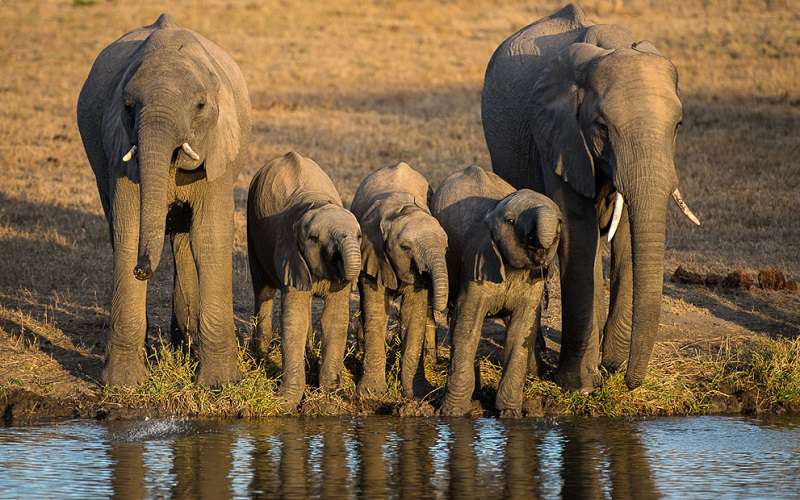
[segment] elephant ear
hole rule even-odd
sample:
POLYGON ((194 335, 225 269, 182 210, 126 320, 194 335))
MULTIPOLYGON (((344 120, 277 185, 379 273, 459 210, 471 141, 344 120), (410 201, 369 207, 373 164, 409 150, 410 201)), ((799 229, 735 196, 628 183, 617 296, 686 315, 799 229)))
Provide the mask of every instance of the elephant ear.
POLYGON ((536 81, 532 90, 532 104, 531 129, 541 165, 550 168, 575 190, 588 198, 595 198, 595 181, 594 162, 583 135, 578 117, 582 96, 580 85, 583 79, 582 74, 587 64, 597 57, 611 52, 593 45, 584 43, 574 43, 552 59, 536 81))
POLYGON ((241 132, 239 124, 238 115, 235 98, 228 82, 224 81, 219 87, 217 95, 218 117, 216 125, 211 130, 208 137, 209 143, 206 150, 205 168, 207 181, 211 182, 218 178, 236 161, 240 148, 241 132))
POLYGON ((110 171, 117 171, 119 167, 123 165, 126 176, 135 183, 139 182, 138 160, 135 154, 127 163, 122 160, 134 144, 133 139, 129 137, 127 129, 123 121, 126 112, 122 97, 123 88, 128 79, 129 70, 118 84, 113 94, 110 105, 105 110, 102 121, 102 143, 110 171))
POLYGON ((486 281, 494 283, 502 283, 505 279, 505 271, 500 252, 492 238, 491 233, 488 227, 484 227, 483 233, 480 237, 474 238, 465 255, 465 270, 473 281, 481 282, 486 281))
POLYGON ((310 271, 299 247, 297 236, 300 222, 304 213, 313 207, 309 204, 302 204, 287 211, 280 222, 281 226, 275 231, 276 239, 274 243, 273 262, 276 276, 280 279, 283 286, 304 291, 310 291, 312 283, 310 271))
POLYGON ((385 235, 388 230, 388 222, 384 221, 380 202, 376 201, 367 211, 361 220, 362 236, 361 250, 363 269, 365 273, 387 288, 398 289, 398 281, 395 273, 384 250, 385 235))

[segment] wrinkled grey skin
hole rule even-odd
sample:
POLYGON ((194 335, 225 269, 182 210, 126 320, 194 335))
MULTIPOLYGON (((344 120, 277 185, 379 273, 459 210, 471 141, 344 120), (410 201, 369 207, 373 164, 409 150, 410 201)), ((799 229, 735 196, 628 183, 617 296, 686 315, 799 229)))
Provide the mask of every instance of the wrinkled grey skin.
POLYGON ((505 40, 493 55, 487 68, 482 97, 482 120, 494 171, 518 188, 529 187, 552 197, 566 217, 558 254, 560 262, 563 340, 557 378, 562 387, 587 392, 600 383, 599 368, 602 335, 602 365, 613 371, 627 361, 626 385, 632 389, 642 384, 657 335, 663 279, 663 260, 668 199, 677 185, 674 157, 677 130, 682 117, 677 70, 648 41, 638 42, 624 28, 613 25, 594 25, 586 20, 579 6, 569 5, 553 15, 529 25, 505 40), (612 241, 611 298, 610 314, 606 322, 602 298, 602 237, 606 236, 616 191, 626 200, 616 235, 612 241))
POLYGON ((359 221, 364 237, 362 241, 362 271, 359 283, 365 340, 364 373, 358 385, 358 393, 363 396, 382 394, 387 388, 385 375, 386 353, 385 342, 390 301, 393 297, 402 296, 401 317, 402 343, 401 372, 401 387, 405 398, 421 397, 429 392, 430 386, 425 379, 424 364, 421 356, 428 324, 435 337, 429 303, 438 316, 444 315, 448 298, 448 281, 445 254, 447 247, 447 236, 428 208, 428 200, 432 193, 425 177, 405 163, 380 169, 367 176, 358 187, 350 208, 359 221))
POLYGON ((314 161, 295 152, 290 152, 269 162, 254 176, 249 189, 247 219, 248 255, 254 291, 257 322, 254 343, 263 353, 265 343, 271 339, 272 305, 276 290, 281 290, 281 344, 283 364, 282 393, 285 411, 293 411, 301 400, 305 387, 305 348, 311 326, 311 304, 313 296, 324 297, 325 303, 321 321, 323 339, 320 387, 331 390, 339 385, 345 350, 349 317, 350 283, 358 278, 361 268, 361 230, 354 215, 343 208, 341 199, 330 178, 314 161))
POLYGON ((520 416, 524 384, 536 335, 535 324, 549 265, 554 258, 561 231, 561 214, 555 203, 542 194, 527 189, 517 190, 495 174, 475 166, 471 166, 448 177, 437 190, 431 202, 431 210, 448 235, 449 243, 447 258, 450 283, 450 303, 455 306, 451 324, 452 350, 445 398, 439 413, 449 416, 460 416, 469 413, 475 383, 474 362, 484 320, 488 316, 498 316, 504 319, 507 327, 504 350, 503 374, 494 404, 503 416, 520 416))
POLYGON ((140 384, 148 376, 143 353, 147 327, 146 308, 147 279, 158 266, 166 232, 170 237, 176 271, 173 296, 173 341, 179 343, 188 335, 199 348, 198 383, 214 385, 238 380, 232 302, 233 185, 250 132, 250 104, 245 82, 236 64, 221 48, 194 32, 178 27, 163 14, 154 24, 132 31, 104 49, 96 60, 79 96, 77 119, 85 150, 95 175, 103 209, 109 224, 114 259, 111 331, 108 338, 103 380, 108 385, 140 384), (195 160, 180 148, 185 141, 200 158, 195 160), (138 149, 127 162, 122 159, 134 144, 138 149))

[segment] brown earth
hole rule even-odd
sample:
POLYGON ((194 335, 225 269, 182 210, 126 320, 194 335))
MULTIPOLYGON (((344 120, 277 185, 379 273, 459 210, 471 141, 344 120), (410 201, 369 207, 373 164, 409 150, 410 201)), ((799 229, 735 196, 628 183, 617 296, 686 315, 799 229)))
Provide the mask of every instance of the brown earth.
MULTIPOLYGON (((170 8, 175 20, 219 42, 238 61, 249 84, 254 110, 254 135, 249 158, 236 187, 235 310, 239 331, 249 330, 252 298, 246 261, 243 208, 250 176, 269 159, 294 148, 316 159, 329 172, 347 201, 362 177, 377 168, 403 159, 427 175, 434 186, 447 174, 470 163, 489 166, 480 123, 479 99, 485 65, 494 48, 513 31, 557 9, 561 2, 359 2, 348 0, 331 4, 296 4, 284 2, 204 2, 203 10, 189 2, 172 2, 170 8)), ((742 270, 759 283, 758 271, 773 266, 791 281, 800 277, 800 195, 800 142, 800 12, 787 1, 708 0, 687 2, 623 1, 582 3, 592 20, 625 25, 639 37, 649 39, 678 66, 686 115, 676 154, 681 190, 704 224, 696 229, 674 210, 670 213, 661 334, 663 343, 728 337, 797 336, 800 331, 800 295, 796 291, 692 285, 667 280, 679 265, 702 275, 742 270)), ((49 407, 82 411, 81 402, 96 398, 109 307, 111 252, 92 173, 86 160, 75 123, 76 96, 99 50, 128 30, 153 21, 160 12, 158 5, 112 1, 81 2, 61 1, 4 3, 0 13, 0 164, 4 175, 0 187, 0 393, 35 413, 49 407), (41 402, 24 403, 34 394, 41 402)), ((170 262, 166 258, 151 287, 150 312, 155 336, 169 321, 170 262)), ((556 288, 545 318, 551 340, 559 338, 558 302, 556 288)))

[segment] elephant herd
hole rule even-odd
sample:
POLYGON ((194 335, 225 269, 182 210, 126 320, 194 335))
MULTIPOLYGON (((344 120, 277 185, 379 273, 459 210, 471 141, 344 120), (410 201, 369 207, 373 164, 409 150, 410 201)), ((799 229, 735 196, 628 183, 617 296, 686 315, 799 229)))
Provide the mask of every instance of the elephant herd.
MULTIPOLYGON (((320 387, 331 390, 339 386, 347 340, 351 286, 359 286, 365 364, 357 392, 363 397, 378 396, 386 390, 386 332, 392 298, 401 297, 402 349, 400 383, 404 397, 413 398, 428 324, 450 325, 451 361, 441 415, 464 415, 470 411, 476 351, 485 317, 500 317, 506 324, 502 377, 495 402, 503 415, 520 415, 524 380, 536 364, 534 344, 540 325, 540 306, 549 265, 559 256, 562 307, 562 344, 556 380, 565 389, 587 392, 602 384, 601 367, 613 372, 627 364, 625 381, 632 390, 642 383, 658 331, 668 199, 672 197, 686 216, 699 225, 680 195, 674 162, 675 142, 682 115, 676 68, 647 41, 638 41, 621 26, 590 24, 578 6, 571 5, 512 34, 496 50, 487 68, 481 102, 482 120, 494 172, 471 166, 451 174, 433 191, 424 176, 404 162, 374 171, 361 182, 348 211, 330 177, 316 162, 293 151, 270 161, 252 178, 247 199, 247 244, 257 322, 251 347, 260 355, 271 338, 273 301, 279 295, 283 374, 280 392, 287 412, 299 406, 306 384, 304 355, 311 327, 312 297, 323 297, 320 387), (606 310, 603 299, 602 252, 605 240, 611 245, 611 301, 606 310)), ((199 384, 216 385, 239 381, 232 295, 233 190, 251 134, 250 103, 242 72, 219 46, 162 15, 154 24, 131 31, 104 49, 95 61, 78 99, 78 125, 109 226, 113 255, 113 294, 103 380, 108 385, 136 385, 148 378, 145 356, 147 282, 159 263, 167 234, 175 263, 171 336, 174 345, 195 342, 199 384)))

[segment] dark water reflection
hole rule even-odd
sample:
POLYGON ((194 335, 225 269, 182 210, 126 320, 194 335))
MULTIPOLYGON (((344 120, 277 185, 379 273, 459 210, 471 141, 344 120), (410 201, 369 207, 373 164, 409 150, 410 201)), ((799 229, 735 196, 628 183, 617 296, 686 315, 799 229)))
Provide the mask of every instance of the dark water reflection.
POLYGON ((379 417, 361 419, 272 419, 255 422, 160 420, 104 423, 77 421, 48 426, 0 429, 0 498, 17 497, 223 498, 230 497, 394 497, 615 498, 682 498, 800 496, 800 420, 765 421, 712 417, 637 420, 541 420, 451 419, 447 420, 379 417))

